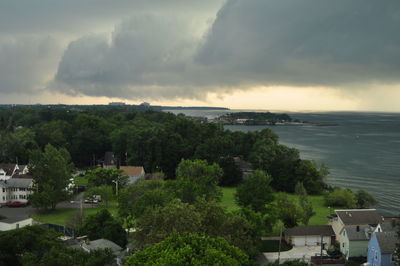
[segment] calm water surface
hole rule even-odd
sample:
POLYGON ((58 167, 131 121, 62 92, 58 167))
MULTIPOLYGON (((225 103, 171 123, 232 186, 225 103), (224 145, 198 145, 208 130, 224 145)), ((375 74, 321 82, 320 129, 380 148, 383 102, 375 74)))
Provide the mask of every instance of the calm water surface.
MULTIPOLYGON (((311 122, 320 122, 337 123, 337 126, 315 126, 311 125, 301 126, 270 126, 279 136, 282 144, 299 149, 303 158, 326 164, 330 169, 330 173, 327 178, 327 182, 332 185, 354 189, 364 189, 374 195, 379 201, 378 208, 383 215, 400 215, 400 113, 370 113, 330 112, 328 113, 288 113, 294 118, 311 122)), ((212 118, 227 112, 225 111, 184 111, 178 110, 173 112, 196 116, 205 116, 212 118)), ((226 126, 225 129, 240 131, 251 131, 260 130, 268 126, 226 126)))

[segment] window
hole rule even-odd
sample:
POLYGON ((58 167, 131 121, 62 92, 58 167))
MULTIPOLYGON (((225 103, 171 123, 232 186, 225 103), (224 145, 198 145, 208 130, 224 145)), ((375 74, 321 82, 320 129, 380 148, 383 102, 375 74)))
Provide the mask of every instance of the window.
POLYGON ((379 252, 375 251, 375 260, 378 260, 378 253, 379 252))
POLYGON ((344 243, 343 242, 342 247, 344 247, 344 243))

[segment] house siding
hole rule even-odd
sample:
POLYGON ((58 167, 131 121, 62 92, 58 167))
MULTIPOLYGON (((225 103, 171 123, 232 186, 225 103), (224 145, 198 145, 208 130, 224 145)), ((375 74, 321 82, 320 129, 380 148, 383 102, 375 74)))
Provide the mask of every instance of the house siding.
POLYGON ((372 266, 376 265, 377 266, 394 266, 397 264, 392 261, 392 254, 382 254, 376 235, 373 235, 368 245, 368 263, 372 266))

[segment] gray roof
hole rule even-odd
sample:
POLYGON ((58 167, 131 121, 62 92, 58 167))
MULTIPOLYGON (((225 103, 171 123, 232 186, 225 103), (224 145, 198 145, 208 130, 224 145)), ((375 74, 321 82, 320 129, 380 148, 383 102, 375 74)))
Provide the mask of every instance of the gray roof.
POLYGON ((352 209, 348 210, 336 210, 335 212, 345 225, 359 225, 376 224, 374 225, 381 223, 383 220, 382 216, 379 215, 376 209, 352 209))
POLYGON ((119 252, 123 249, 120 246, 109 240, 105 239, 97 239, 99 240, 90 241, 90 243, 88 244, 84 243, 83 242, 82 247, 89 250, 102 249, 108 248, 112 250, 114 252, 119 252))
POLYGON ((32 179, 28 178, 10 178, 10 179, 0 182, 4 187, 12 187, 25 188, 29 188, 32 184, 32 179))
POLYGON ((350 241, 366 241, 370 239, 372 234, 375 229, 376 228, 369 225, 361 225, 359 226, 346 226, 342 229, 342 233, 345 229, 347 237, 350 241))
POLYGON ((387 254, 393 254, 396 248, 396 243, 399 241, 395 232, 378 232, 377 234, 376 232, 377 241, 378 241, 381 252, 382 253, 387 254))
POLYGON ((295 236, 314 235, 333 236, 336 234, 334 232, 331 225, 316 225, 314 226, 299 226, 289 229, 285 230, 285 235, 290 236, 295 236))
POLYGON ((0 222, 3 223, 11 224, 14 223, 21 221, 23 221, 31 218, 27 217, 11 217, 9 218, 1 219, 0 222))
POLYGON ((0 165, 0 169, 3 169, 6 173, 6 175, 11 176, 13 173, 16 166, 16 164, 11 164, 1 163, 0 165))
POLYGON ((384 222, 381 224, 382 230, 383 232, 396 231, 398 230, 398 225, 400 221, 400 219, 398 218, 385 218, 384 222))

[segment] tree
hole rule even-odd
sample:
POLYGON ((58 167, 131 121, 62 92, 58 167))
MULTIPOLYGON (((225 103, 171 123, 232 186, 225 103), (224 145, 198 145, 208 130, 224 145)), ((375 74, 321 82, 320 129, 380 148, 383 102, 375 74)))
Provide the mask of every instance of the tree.
POLYGON ((175 234, 157 244, 148 247, 141 251, 136 252, 127 258, 125 265, 133 266, 136 265, 218 265, 249 265, 251 264, 247 256, 239 249, 231 245, 225 240, 221 238, 212 238, 207 236, 194 234, 175 234))
POLYGON ((289 199, 287 195, 282 193, 281 193, 276 196, 276 201, 272 204, 271 208, 275 208, 275 212, 277 213, 278 218, 282 221, 286 228, 291 228, 298 225, 301 220, 303 216, 303 212, 300 206, 293 200, 289 199))
POLYGON ((44 151, 36 150, 31 153, 31 161, 29 166, 29 170, 35 182, 36 188, 30 197, 30 201, 34 207, 39 209, 48 210, 48 208, 55 209, 56 204, 66 199, 68 194, 66 189, 70 179, 73 166, 70 162, 70 156, 67 150, 63 148, 57 149, 50 144, 45 147, 44 151))
POLYGON ((266 205, 274 200, 273 191, 270 185, 272 178, 264 172, 259 170, 257 170, 249 176, 244 182, 237 187, 237 191, 235 197, 238 204, 244 207, 248 206, 258 212, 266 213, 266 205))
POLYGON ((83 250, 63 246, 61 247, 52 247, 47 251, 44 254, 41 258, 39 258, 32 254, 28 253, 24 254, 22 258, 23 264, 25 266, 50 266, 54 265, 61 266, 80 265, 85 266, 93 266, 110 265, 113 263, 115 255, 113 254, 112 250, 108 249, 98 249, 87 252, 83 250))
POLYGON ((363 190, 358 190, 355 195, 355 196, 357 203, 356 202, 357 208, 359 208, 364 209, 369 208, 377 204, 378 202, 373 195, 369 194, 367 191, 363 190))
POLYGON ((85 176, 88 180, 88 184, 92 187, 105 185, 115 187, 115 185, 114 181, 118 181, 118 185, 121 189, 122 188, 126 185, 128 177, 124 175, 122 170, 120 169, 113 169, 95 168, 97 169, 90 170, 85 173, 85 176))
POLYGON ((222 194, 221 189, 217 185, 223 174, 223 170, 216 163, 209 165, 205 160, 182 160, 179 164, 176 173, 177 180, 168 184, 171 190, 174 191, 175 195, 184 201, 184 202, 193 203, 199 198, 203 197, 207 200, 217 200, 221 198, 222 194))
POLYGON ((346 189, 336 188, 333 191, 325 195, 325 203, 327 206, 331 206, 347 208, 355 208, 357 203, 355 195, 350 189, 346 189))
POLYGON ((308 223, 310 219, 315 213, 313 210, 312 203, 309 201, 307 193, 302 183, 300 181, 297 185, 296 183, 295 191, 298 196, 299 200, 300 207, 302 208, 302 212, 303 212, 301 220, 304 225, 308 225, 308 223))
POLYGON ((238 184, 242 181, 242 172, 238 166, 235 163, 234 159, 231 157, 221 157, 217 162, 223 170, 224 173, 219 183, 219 185, 224 186, 234 186, 238 184))
POLYGON ((137 220, 137 229, 134 235, 135 246, 138 248, 142 248, 146 245, 157 243, 161 241, 175 233, 191 233, 200 232, 201 224, 201 215, 197 212, 195 207, 187 203, 181 202, 178 198, 163 207, 157 207, 153 209, 150 209, 137 220))
POLYGON ((85 193, 85 196, 89 198, 94 197, 92 196, 98 195, 100 196, 102 201, 104 202, 106 207, 108 206, 108 202, 112 200, 114 197, 113 187, 106 185, 100 185, 102 186, 93 187, 89 188, 85 193))
POLYGON ((161 180, 152 180, 154 181, 139 182, 133 185, 128 186, 120 191, 118 197, 118 212, 120 217, 125 217, 132 216, 138 219, 144 212, 146 208, 150 207, 165 206, 173 197, 173 193, 163 193, 159 191, 163 189, 165 182, 161 180), (146 195, 144 195, 148 192, 153 192, 146 195), (163 196, 167 197, 164 200, 163 196), (158 191, 158 193, 153 191, 158 191))
POLYGON ((105 209, 103 209, 98 212, 85 218, 83 225, 78 231, 80 235, 87 235, 90 240, 94 240, 104 238, 114 242, 123 247, 126 245, 127 241, 126 237, 126 233, 119 222, 112 217, 110 213, 105 209))

